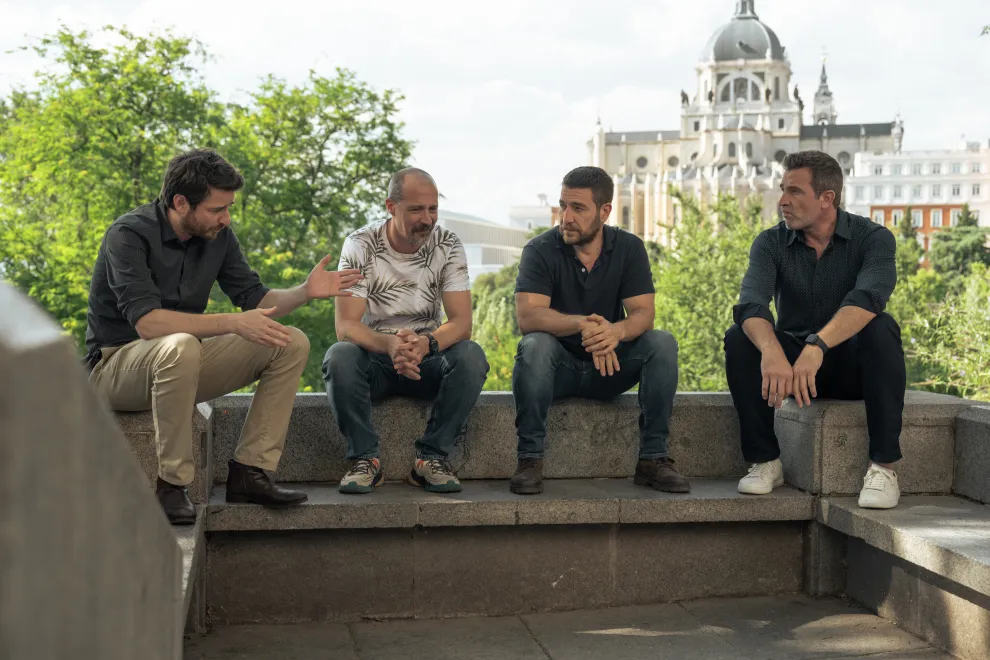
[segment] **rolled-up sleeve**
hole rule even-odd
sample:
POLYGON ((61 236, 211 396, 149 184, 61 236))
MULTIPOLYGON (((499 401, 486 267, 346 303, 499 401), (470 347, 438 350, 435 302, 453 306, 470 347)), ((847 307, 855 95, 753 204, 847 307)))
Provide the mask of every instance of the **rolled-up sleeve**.
POLYGON ((843 299, 840 307, 855 306, 877 314, 883 312, 896 284, 896 240, 888 228, 877 227, 867 238, 864 244, 863 262, 856 279, 855 287, 843 299))
POLYGON ((228 229, 227 244, 224 259, 216 279, 222 290, 230 299, 233 304, 243 310, 251 310, 256 308, 269 290, 262 282, 258 273, 249 266, 234 233, 228 229))
POLYGON ((148 247, 145 241, 134 231, 124 225, 115 225, 110 228, 105 237, 105 251, 107 267, 107 280, 117 302, 118 310, 131 326, 136 328, 137 322, 151 311, 162 308, 161 294, 155 282, 148 264, 148 247))
POLYGON ((741 326, 747 319, 755 317, 763 318, 773 325, 774 318, 769 309, 769 304, 775 293, 777 277, 777 265, 771 236, 765 232, 758 236, 751 247, 749 264, 742 282, 739 303, 733 307, 733 318, 735 323, 741 326))

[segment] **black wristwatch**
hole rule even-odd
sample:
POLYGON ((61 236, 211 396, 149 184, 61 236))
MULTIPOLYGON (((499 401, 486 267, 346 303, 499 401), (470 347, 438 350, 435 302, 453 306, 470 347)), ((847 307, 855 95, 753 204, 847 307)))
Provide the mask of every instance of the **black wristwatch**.
POLYGON ((425 333, 424 336, 428 338, 429 344, 429 351, 427 355, 430 356, 434 355, 439 352, 439 345, 432 333, 425 333))
POLYGON ((805 341, 806 344, 818 346, 822 351, 824 356, 829 350, 828 345, 816 334, 809 334, 805 341))

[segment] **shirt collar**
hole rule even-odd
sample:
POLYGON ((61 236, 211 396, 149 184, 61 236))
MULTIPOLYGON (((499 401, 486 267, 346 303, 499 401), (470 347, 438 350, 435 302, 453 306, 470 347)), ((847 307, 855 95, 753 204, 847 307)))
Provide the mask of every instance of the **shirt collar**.
MULTIPOLYGON (((849 240, 851 236, 849 217, 847 212, 838 208, 836 224, 833 237, 837 236, 845 240, 849 240)), ((797 238, 802 242, 805 242, 804 232, 800 230, 795 230, 787 229, 787 245, 791 246, 797 238)))

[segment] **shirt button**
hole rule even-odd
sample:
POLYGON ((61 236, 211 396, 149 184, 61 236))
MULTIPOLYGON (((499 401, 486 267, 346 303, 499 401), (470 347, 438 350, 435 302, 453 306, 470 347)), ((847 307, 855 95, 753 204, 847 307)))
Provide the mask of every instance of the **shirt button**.
POLYGON ((582 273, 585 273, 586 271, 585 267, 584 269, 583 267, 581 270, 582 273))

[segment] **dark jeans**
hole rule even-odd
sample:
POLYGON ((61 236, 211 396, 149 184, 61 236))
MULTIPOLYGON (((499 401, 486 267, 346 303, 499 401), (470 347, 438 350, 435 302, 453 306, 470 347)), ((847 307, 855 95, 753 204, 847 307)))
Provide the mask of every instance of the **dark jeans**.
POLYGON ((639 424, 641 436, 640 458, 666 457, 670 418, 678 380, 677 344, 670 332, 650 330, 631 342, 621 343, 616 352, 622 369, 611 376, 602 376, 590 361, 582 361, 565 349, 557 338, 547 333, 537 332, 525 335, 519 343, 515 360, 512 384, 517 413, 518 457, 542 457, 544 452, 547 413, 553 400, 573 396, 601 399, 611 399, 638 384, 640 411, 639 424))
MULTIPOLYGON (((899 443, 906 384, 906 370, 899 326, 889 314, 882 313, 851 339, 829 350, 816 377, 818 399, 865 400, 869 440, 869 458, 876 463, 893 463, 901 458, 899 443)), ((780 450, 774 431, 774 410, 762 397, 761 353, 738 325, 733 325, 725 334, 724 346, 728 384, 739 417, 743 455, 749 463, 767 462, 779 458, 780 450)), ((805 347, 803 340, 778 330, 776 335, 789 361, 793 364, 805 347)))
POLYGON ((453 449, 482 390, 489 368, 483 349, 474 341, 461 341, 436 355, 424 358, 420 365, 421 380, 414 381, 396 373, 389 355, 371 353, 352 343, 339 341, 328 350, 322 368, 330 403, 341 433, 348 443, 347 460, 379 456, 379 437, 372 425, 371 404, 393 394, 435 401, 425 433, 414 445, 419 458, 446 458, 453 449))

